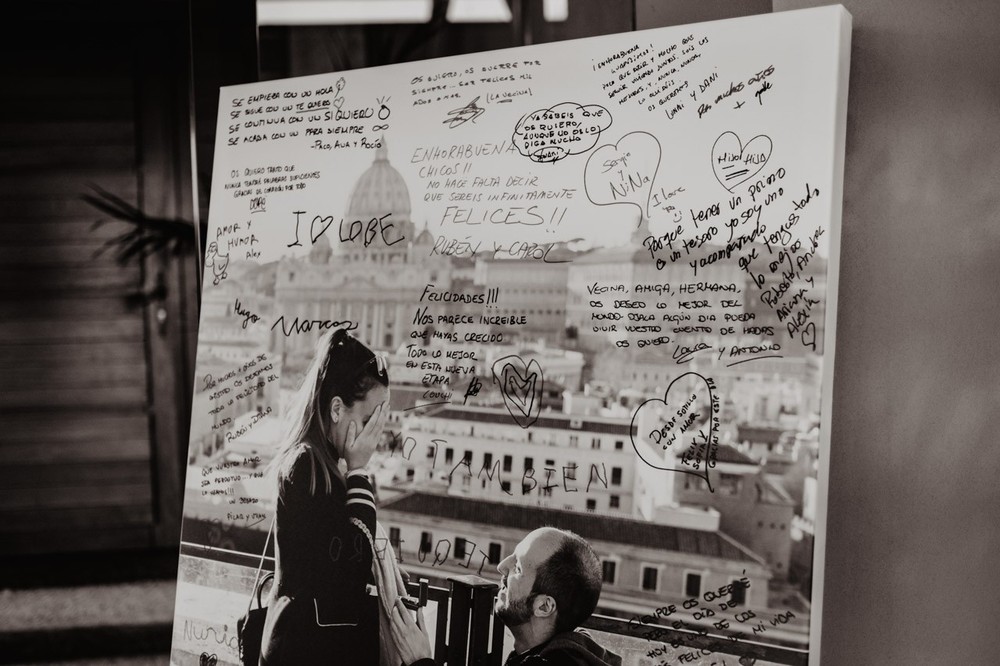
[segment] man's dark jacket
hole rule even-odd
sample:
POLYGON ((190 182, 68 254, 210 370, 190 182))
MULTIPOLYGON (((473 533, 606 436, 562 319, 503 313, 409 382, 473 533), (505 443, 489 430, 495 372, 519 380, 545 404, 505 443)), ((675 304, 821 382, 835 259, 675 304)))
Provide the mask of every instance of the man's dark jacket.
POLYGON ((621 657, 596 643, 587 632, 579 630, 560 633, 554 636, 548 641, 521 654, 512 651, 505 662, 505 666, 620 666, 622 662, 621 657))

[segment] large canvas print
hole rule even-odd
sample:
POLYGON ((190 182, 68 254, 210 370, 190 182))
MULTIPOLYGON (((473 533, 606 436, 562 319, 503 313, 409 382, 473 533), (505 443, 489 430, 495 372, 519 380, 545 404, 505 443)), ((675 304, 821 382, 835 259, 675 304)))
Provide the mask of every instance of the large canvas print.
POLYGON ((221 89, 171 663, 265 664, 500 664, 576 658, 595 664, 818 664, 850 20, 842 8, 830 7, 617 35, 221 89))

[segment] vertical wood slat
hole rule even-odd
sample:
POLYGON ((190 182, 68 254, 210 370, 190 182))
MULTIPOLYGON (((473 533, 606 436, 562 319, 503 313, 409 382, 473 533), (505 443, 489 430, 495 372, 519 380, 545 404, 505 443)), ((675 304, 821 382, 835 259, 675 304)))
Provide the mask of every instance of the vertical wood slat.
POLYGON ((494 620, 493 610, 495 596, 498 589, 498 585, 485 581, 473 588, 473 598, 471 620, 470 643, 469 651, 470 655, 469 662, 470 666, 499 666, 502 658, 502 629, 500 633, 500 642, 496 642, 496 636, 500 623, 494 620), (491 651, 491 635, 493 639, 491 651))
POLYGON ((450 594, 444 598, 438 600, 436 616, 436 634, 434 642, 433 654, 439 657, 445 655, 447 650, 447 635, 449 612, 450 612, 449 605, 450 594))
POLYGON ((451 601, 448 622, 449 632, 447 650, 447 664, 466 664, 467 655, 470 617, 472 597, 472 588, 460 579, 450 577, 451 589, 451 601))
MULTIPOLYGON (((502 660, 503 630, 501 623, 494 620, 493 605, 498 587, 495 583, 474 575, 449 578, 451 606, 447 621, 448 625, 447 664, 469 664, 473 666, 499 666, 502 660)), ((439 647, 436 655, 444 654, 439 647)))

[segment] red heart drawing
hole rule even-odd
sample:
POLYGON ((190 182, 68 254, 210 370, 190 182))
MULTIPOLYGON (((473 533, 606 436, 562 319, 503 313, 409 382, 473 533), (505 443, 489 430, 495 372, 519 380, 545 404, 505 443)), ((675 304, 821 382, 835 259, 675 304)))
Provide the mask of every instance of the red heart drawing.
POLYGON ((200 656, 199 662, 199 666, 216 666, 218 659, 217 655, 213 654, 209 655, 207 652, 203 652, 200 656))
POLYGON ((513 419, 521 428, 527 428, 536 422, 540 414, 541 398, 544 382, 541 367, 535 359, 526 364, 518 355, 510 355, 497 360, 492 367, 494 378, 500 388, 504 403, 513 419))

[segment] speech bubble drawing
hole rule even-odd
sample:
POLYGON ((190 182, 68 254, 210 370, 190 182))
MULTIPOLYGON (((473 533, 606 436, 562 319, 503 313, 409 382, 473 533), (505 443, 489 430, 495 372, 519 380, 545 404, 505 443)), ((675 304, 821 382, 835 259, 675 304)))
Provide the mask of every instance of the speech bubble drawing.
POLYGON ((593 148, 602 132, 612 125, 612 118, 607 109, 597 104, 583 105, 572 102, 563 102, 547 109, 537 110, 522 117, 515 127, 511 140, 521 154, 538 163, 555 162, 569 155, 581 154, 593 148))
POLYGON ((720 135, 712 146, 712 168, 717 179, 730 193, 736 187, 756 175, 764 166, 770 157, 773 146, 771 139, 765 135, 759 135, 754 137, 744 145, 737 134, 729 130, 720 135))
POLYGON ((687 372, 674 379, 667 388, 662 399, 658 398, 649 399, 639 405, 633 415, 631 440, 636 453, 643 462, 653 468, 671 472, 691 474, 703 479, 712 491, 709 469, 713 468, 718 446, 718 401, 714 393, 714 383, 695 372, 687 372))
POLYGON ((495 380, 499 385, 502 397, 510 415, 520 427, 527 428, 536 422, 539 417, 541 405, 541 399, 544 383, 541 367, 535 359, 526 364, 522 358, 516 355, 510 355, 499 359, 493 363, 492 370, 495 380))
POLYGON ((644 131, 635 131, 625 135, 613 146, 609 144, 602 145, 591 154, 585 167, 584 176, 585 191, 590 201, 596 205, 631 204, 639 208, 641 216, 648 219, 650 194, 661 161, 661 146, 656 136, 644 131))

